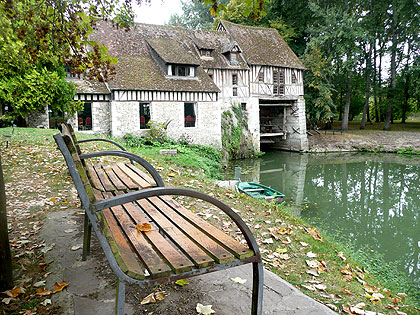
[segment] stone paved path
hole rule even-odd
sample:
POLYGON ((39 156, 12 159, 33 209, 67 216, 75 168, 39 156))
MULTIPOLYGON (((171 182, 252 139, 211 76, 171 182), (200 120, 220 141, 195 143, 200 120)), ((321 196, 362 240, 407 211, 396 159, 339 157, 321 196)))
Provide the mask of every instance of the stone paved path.
MULTIPOLYGON (((90 315, 94 314, 107 315, 114 314, 115 279, 101 250, 97 244, 93 244, 93 253, 84 263, 81 259, 81 249, 71 250, 73 246, 82 244, 82 225, 83 215, 78 215, 76 210, 50 213, 46 219, 41 235, 48 244, 55 243, 53 249, 47 253, 47 260, 52 262, 50 269, 52 273, 48 278, 48 286, 53 286, 54 281, 66 280, 69 284, 67 290, 55 295, 52 302, 63 306, 63 315, 90 315)), ((212 304, 217 315, 226 315, 249 314, 250 308, 252 276, 252 269, 251 264, 226 270, 188 279, 190 284, 181 288, 173 284, 169 284, 161 287, 169 294, 164 300, 156 304, 150 305, 140 305, 140 301, 153 289, 141 289, 136 286, 129 288, 127 296, 126 314, 179 314, 188 315, 197 314, 195 308, 198 302, 204 305, 212 304), (240 277, 248 280, 244 285, 231 282, 230 277, 240 277)), ((325 306, 311 299, 271 272, 265 270, 263 315, 285 315, 294 314, 311 315, 336 314, 325 306)))

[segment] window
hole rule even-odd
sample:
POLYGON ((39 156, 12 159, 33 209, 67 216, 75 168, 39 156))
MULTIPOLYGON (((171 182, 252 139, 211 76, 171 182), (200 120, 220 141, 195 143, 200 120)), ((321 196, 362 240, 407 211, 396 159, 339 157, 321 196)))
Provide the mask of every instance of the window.
POLYGON ((280 95, 284 95, 285 93, 285 88, 284 84, 280 84, 278 88, 278 94, 280 95))
POLYGON ((273 94, 278 94, 278 85, 274 85, 273 88, 273 94))
POLYGON ((238 78, 237 74, 232 74, 232 85, 237 85, 238 83, 238 78))
POLYGON ((273 83, 274 85, 278 85, 278 80, 279 82, 278 77, 279 79, 278 72, 278 71, 274 70, 273 73, 273 83))
POLYGON ((236 52, 231 52, 230 55, 230 64, 233 65, 239 65, 238 58, 237 54, 238 56, 238 53, 236 52))
POLYGON ((292 84, 296 84, 297 83, 297 79, 296 74, 294 70, 292 70, 291 74, 291 78, 292 84))
POLYGON ((247 109, 247 103, 241 103, 241 107, 242 111, 246 111, 247 109))
POLYGON ((284 84, 285 80, 284 75, 284 70, 280 70, 273 70, 273 94, 276 95, 284 95, 284 91, 285 89, 284 84))
POLYGON ((195 127, 196 123, 195 104, 196 103, 184 103, 184 126, 187 127, 195 127))
POLYGON ((84 106, 82 111, 78 112, 78 130, 92 130, 92 103, 88 102, 84 102, 84 106))
POLYGON ((261 70, 258 75, 258 81, 260 82, 264 82, 264 74, 263 70, 261 70))
POLYGON ((209 49, 200 49, 200 55, 206 57, 212 57, 212 51, 209 49))
POLYGON ((168 70, 168 76, 174 76, 191 77, 195 77, 195 69, 193 66, 179 65, 168 65, 167 72, 168 70))
POLYGON ((150 120, 150 104, 148 103, 140 103, 139 106, 140 125, 140 129, 149 129, 148 123, 150 120))
POLYGON ((233 87, 233 96, 238 96, 237 87, 233 87))
POLYGON ((284 84, 285 83, 285 79, 284 70, 280 70, 279 73, 279 82, 280 84, 284 84))

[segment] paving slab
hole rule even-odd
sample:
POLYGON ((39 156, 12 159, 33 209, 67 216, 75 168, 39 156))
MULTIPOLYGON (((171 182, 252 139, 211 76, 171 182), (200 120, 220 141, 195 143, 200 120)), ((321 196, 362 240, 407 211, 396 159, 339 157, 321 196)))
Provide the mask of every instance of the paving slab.
MULTIPOLYGON (((82 244, 83 215, 78 215, 78 210, 67 210, 48 214, 40 236, 49 244, 56 244, 46 253, 47 261, 51 262, 49 269, 52 273, 47 280, 47 286, 53 287, 54 282, 63 280, 69 283, 68 288, 62 292, 53 296, 53 302, 62 305, 64 315, 89 315, 93 314, 108 315, 114 314, 116 279, 109 267, 107 261, 93 235, 92 253, 86 261, 81 260, 81 248, 74 250, 74 246, 82 244)), ((217 315, 250 314, 252 276, 252 265, 246 265, 187 279, 190 283, 182 288, 172 283, 158 287, 144 289, 137 286, 128 286, 127 291, 127 301, 125 311, 127 315, 148 314, 156 315, 161 314, 198 314, 195 310, 197 303, 205 305, 211 304, 217 315), (140 305, 141 300, 155 289, 164 290, 169 295, 162 301, 156 304, 140 305), (237 277, 248 280, 243 284, 235 283, 229 279, 237 277)), ((337 314, 327 307, 305 295, 288 283, 270 271, 264 270, 264 292, 263 315, 332 315, 337 314)))

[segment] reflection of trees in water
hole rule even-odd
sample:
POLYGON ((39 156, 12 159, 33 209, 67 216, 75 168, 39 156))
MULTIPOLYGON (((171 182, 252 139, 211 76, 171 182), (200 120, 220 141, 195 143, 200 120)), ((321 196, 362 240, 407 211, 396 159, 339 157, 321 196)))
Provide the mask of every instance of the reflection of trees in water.
POLYGON ((313 165, 307 168, 304 194, 308 200, 319 204, 319 209, 307 212, 303 215, 310 218, 316 217, 328 224, 329 231, 333 233, 337 229, 360 246, 367 244, 373 249, 385 255, 388 261, 401 260, 403 267, 413 278, 420 278, 419 247, 420 242, 419 213, 419 201, 420 189, 419 166, 365 161, 356 163, 313 165))

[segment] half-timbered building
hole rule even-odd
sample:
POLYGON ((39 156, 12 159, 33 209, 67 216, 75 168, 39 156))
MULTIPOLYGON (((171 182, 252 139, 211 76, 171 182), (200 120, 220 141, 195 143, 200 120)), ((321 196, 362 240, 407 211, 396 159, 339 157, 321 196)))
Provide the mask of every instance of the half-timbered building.
POLYGON ((174 138, 186 137, 197 143, 220 147, 222 135, 221 120, 222 112, 234 105, 240 105, 248 120, 248 127, 256 148, 260 150, 260 144, 270 144, 283 149, 298 151, 307 151, 305 108, 303 93, 303 65, 275 29, 252 27, 221 21, 215 31, 189 30, 177 27, 137 24, 128 31, 104 22, 98 24, 91 38, 104 44, 108 49, 108 53, 118 59, 115 76, 108 82, 101 83, 68 77, 78 85, 77 99, 85 102, 85 109, 73 120, 80 130, 87 130, 119 136, 129 133, 140 135, 147 133, 149 120, 167 124, 167 134, 174 138))

